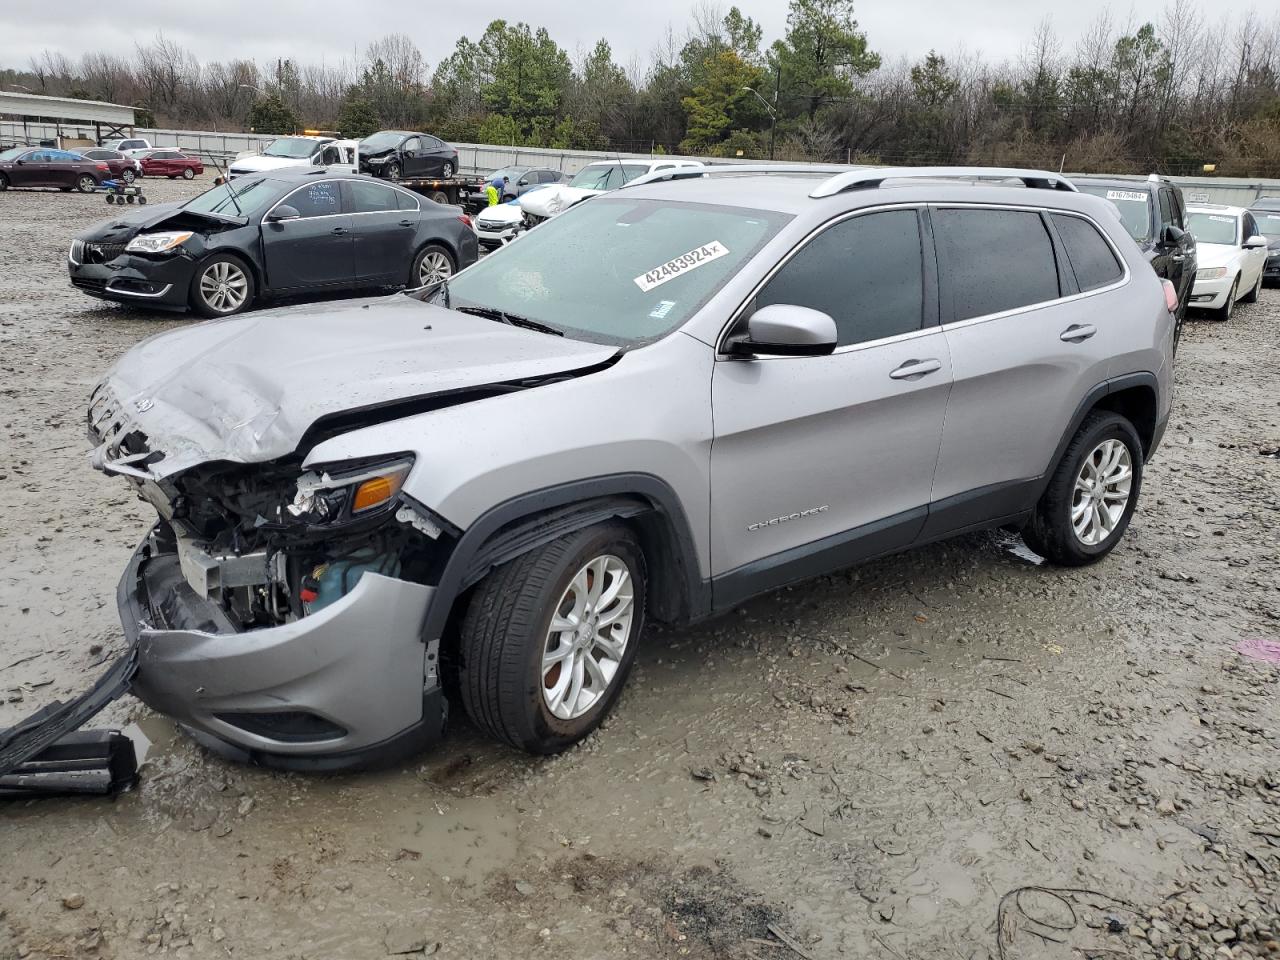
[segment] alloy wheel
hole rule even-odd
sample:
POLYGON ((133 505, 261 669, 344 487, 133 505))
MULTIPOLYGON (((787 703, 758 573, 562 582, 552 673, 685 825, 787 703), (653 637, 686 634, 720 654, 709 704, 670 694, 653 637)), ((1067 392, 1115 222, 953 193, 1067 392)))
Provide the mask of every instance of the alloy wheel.
POLYGON ((387 166, 387 178, 391 180, 399 180, 401 177, 401 168, 399 164, 393 162, 387 166))
POLYGON ((182 177, 187 180, 193 179, 195 175, 194 170, 189 167, 184 169, 182 173, 182 177))
POLYGON ((219 313, 230 313, 244 305, 248 290, 248 280, 243 270, 234 263, 224 260, 220 260, 210 265, 201 275, 199 285, 200 295, 211 309, 219 313))
POLYGON ((541 669, 544 702, 553 715, 562 720, 574 720, 584 715, 604 697, 619 670, 628 644, 635 615, 635 588, 629 568, 620 557, 608 554, 588 561, 570 581, 554 610, 544 646, 541 669))
POLYGON ((1085 545, 1095 546, 1106 540, 1115 530, 1124 514, 1130 498, 1133 476, 1132 458, 1127 444, 1117 439, 1107 439, 1098 445, 1084 460, 1076 480, 1072 497, 1071 520, 1076 537, 1085 545))
POLYGON ((122 175, 122 178, 126 184, 132 184, 136 178, 135 172, 130 169, 125 169, 122 175))
POLYGON ((79 178, 77 186, 80 192, 88 193, 94 191, 97 185, 97 181, 92 176, 85 174, 79 178))
POLYGON ((453 267, 447 255, 443 251, 433 250, 426 254, 422 259, 419 267, 418 286, 425 286, 446 280, 452 275, 453 267))

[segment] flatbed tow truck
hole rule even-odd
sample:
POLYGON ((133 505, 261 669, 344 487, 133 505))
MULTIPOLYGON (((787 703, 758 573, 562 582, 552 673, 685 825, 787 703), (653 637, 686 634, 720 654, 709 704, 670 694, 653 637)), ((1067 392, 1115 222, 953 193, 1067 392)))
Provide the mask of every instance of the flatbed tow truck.
POLYGON ((439 203, 460 206, 472 210, 485 205, 484 189, 487 181, 482 175, 445 178, 403 178, 387 182, 422 195, 439 203))

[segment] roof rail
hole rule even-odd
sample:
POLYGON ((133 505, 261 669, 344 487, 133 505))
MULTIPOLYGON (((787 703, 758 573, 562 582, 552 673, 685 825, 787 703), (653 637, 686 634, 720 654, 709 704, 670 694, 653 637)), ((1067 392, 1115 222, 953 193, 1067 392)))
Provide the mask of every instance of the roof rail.
POLYGON ((853 168, 841 165, 817 164, 719 164, 710 166, 666 169, 643 175, 628 182, 623 188, 657 182, 700 178, 704 176, 728 174, 752 174, 827 175, 827 179, 809 193, 815 199, 829 197, 849 190, 882 185, 886 180, 967 178, 982 179, 1018 179, 1030 188, 1051 189, 1076 192, 1075 186, 1064 175, 1043 170, 989 167, 867 167, 853 168))
POLYGON ((881 186, 884 181, 894 179, 936 179, 959 178, 992 179, 1020 179, 1028 188, 1053 189, 1076 192, 1076 187, 1063 175, 1047 171, 1030 169, 987 167, 940 166, 936 167, 884 167, 853 170, 832 176, 809 194, 810 198, 826 198, 851 189, 881 186))

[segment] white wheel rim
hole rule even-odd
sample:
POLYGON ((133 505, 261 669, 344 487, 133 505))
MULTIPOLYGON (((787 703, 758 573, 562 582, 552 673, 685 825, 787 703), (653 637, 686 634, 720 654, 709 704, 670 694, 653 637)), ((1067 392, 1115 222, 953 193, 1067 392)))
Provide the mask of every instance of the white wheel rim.
POLYGON ((1071 511, 1071 521, 1076 538, 1085 545, 1096 546, 1112 535, 1123 516, 1130 499, 1133 479, 1133 463, 1128 447, 1117 439, 1108 439, 1099 444, 1084 461, 1074 486, 1071 511))
POLYGON ((419 269, 419 286, 425 286, 448 279, 452 272, 452 265, 447 255, 439 251, 432 251, 423 257, 419 269))
POLYGON ((200 280, 200 290, 202 298, 209 307, 220 313, 231 312, 244 304, 248 290, 248 279, 243 270, 231 262, 225 261, 218 261, 208 267, 202 274, 200 280))
POLYGON ((579 570, 563 593, 554 611, 544 646, 541 668, 544 701, 553 715, 562 720, 573 720, 586 714, 605 696, 619 670, 629 642, 635 611, 634 583, 627 565, 615 555, 603 555, 590 561, 579 570))

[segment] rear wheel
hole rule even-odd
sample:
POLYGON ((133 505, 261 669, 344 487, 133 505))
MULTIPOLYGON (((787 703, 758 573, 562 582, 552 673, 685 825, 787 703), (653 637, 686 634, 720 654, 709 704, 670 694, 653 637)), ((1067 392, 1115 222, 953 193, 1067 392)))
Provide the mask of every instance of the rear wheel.
POLYGON ((646 572, 642 553, 632 533, 624 526, 611 522, 571 533, 515 559, 492 571, 476 588, 462 623, 459 677, 461 698, 470 717, 492 736, 533 753, 553 753, 564 749, 593 732, 617 699, 635 657, 645 607, 646 572))
POLYGON ((1251 290, 1241 300, 1242 303, 1257 303, 1260 291, 1263 285, 1263 279, 1262 274, 1260 271, 1257 281, 1251 290))
POLYGON ((241 312, 252 303, 255 289, 252 273, 242 261, 232 255, 223 254, 212 257, 200 264, 192 281, 189 297, 189 302, 194 311, 205 317, 225 317, 241 312))
POLYGON ((122 178, 126 184, 132 184, 136 178, 135 172, 131 169, 126 168, 122 174, 122 178))
POLYGON ((1223 306, 1214 311, 1213 316, 1218 320, 1224 322, 1230 319, 1234 311, 1235 303, 1237 298, 1240 279, 1238 274, 1234 280, 1226 301, 1223 306))
POLYGON ((448 279, 456 270, 456 265, 450 253, 440 245, 430 243, 420 251, 415 258, 410 279, 410 287, 422 287, 441 282, 448 279))
POLYGON ((7 190, 9 186, 9 181, 7 177, 2 173, 0 173, 0 192, 7 190))
POLYGON ((1107 555, 1124 535, 1138 501, 1143 471, 1143 445, 1129 420, 1116 414, 1098 411, 1089 415, 1072 439, 1023 533, 1026 543, 1039 554, 1060 565, 1077 566, 1093 563, 1107 555))
POLYGON ((454 167, 451 161, 445 161, 442 167, 442 179, 448 179, 452 177, 454 173, 454 167))
POLYGON ((91 174, 82 174, 77 181, 77 189, 83 193, 90 193, 94 192, 98 185, 97 181, 91 174))
POLYGON ((189 167, 183 170, 181 176, 182 174, 183 179, 190 180, 194 178, 195 174, 194 170, 189 167))

